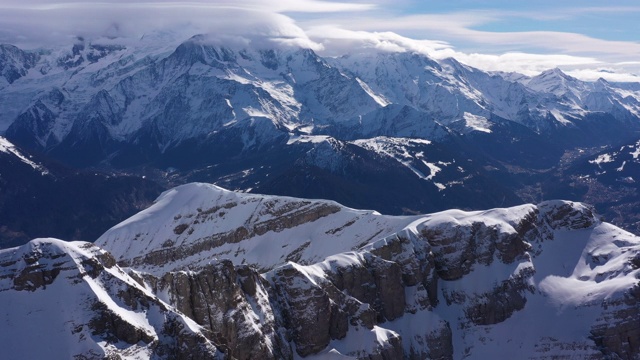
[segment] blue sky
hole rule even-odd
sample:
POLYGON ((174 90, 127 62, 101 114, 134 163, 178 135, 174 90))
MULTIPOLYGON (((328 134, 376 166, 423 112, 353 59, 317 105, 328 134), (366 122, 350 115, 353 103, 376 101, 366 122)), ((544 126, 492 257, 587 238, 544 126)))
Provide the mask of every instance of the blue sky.
POLYGON ((372 8, 353 12, 327 15, 309 14, 295 17, 312 35, 332 33, 329 28, 320 24, 332 24, 336 28, 355 31, 362 30, 374 33, 387 31, 415 40, 437 40, 447 44, 449 49, 438 54, 431 52, 433 56, 453 56, 468 64, 489 70, 495 70, 505 66, 510 70, 533 74, 547 67, 557 66, 579 77, 593 81, 602 75, 602 70, 619 72, 621 76, 610 76, 616 80, 639 80, 633 74, 640 74, 640 2, 636 1, 550 0, 521 1, 437 0, 421 1, 413 0, 381 0, 370 2, 372 8), (318 25, 322 31, 312 31, 318 25))
POLYGON ((0 0, 0 42, 35 47, 58 43, 70 43, 78 34, 91 39, 106 35, 136 38, 155 30, 182 29, 184 36, 191 36, 195 32, 207 32, 229 37, 244 37, 255 42, 267 37, 298 46, 308 46, 324 55, 332 56, 354 51, 417 51, 436 58, 453 57, 467 64, 486 70, 516 71, 531 75, 553 67, 558 67, 581 79, 594 80, 601 76, 620 81, 639 81, 640 67, 640 25, 640 2, 627 0, 610 1, 578 0, 491 1, 469 0, 250 0, 105 0, 95 1, 73 0, 0 0))
POLYGON ((458 0, 454 1, 414 1, 406 3, 399 12, 406 14, 431 13, 438 14, 459 13, 464 12, 493 13, 497 14, 496 20, 474 27, 479 30, 501 32, 524 31, 546 31, 575 32, 602 39, 611 40, 640 41, 639 35, 640 1, 609 1, 571 0, 551 1, 547 0, 525 1, 493 1, 458 0))

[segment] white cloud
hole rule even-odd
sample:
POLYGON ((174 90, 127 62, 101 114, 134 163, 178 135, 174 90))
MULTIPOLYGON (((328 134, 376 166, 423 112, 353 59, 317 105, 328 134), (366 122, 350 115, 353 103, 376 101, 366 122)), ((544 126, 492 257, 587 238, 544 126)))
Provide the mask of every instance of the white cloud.
POLYGON ((485 70, 498 70, 519 72, 529 75, 535 75, 547 69, 557 67, 587 81, 603 77, 612 81, 638 81, 634 73, 640 73, 640 64, 632 61, 640 57, 640 43, 629 41, 617 41, 600 39, 577 33, 554 31, 497 31, 477 30, 505 19, 524 18, 543 21, 547 20, 568 18, 586 14, 596 15, 601 12, 618 13, 631 13, 640 12, 640 7, 604 7, 566 8, 552 12, 534 11, 497 11, 479 10, 440 14, 425 14, 394 16, 384 16, 377 14, 352 18, 335 15, 330 18, 310 20, 301 25, 312 39, 325 45, 326 53, 331 54, 355 47, 394 49, 398 51, 418 51, 437 58, 453 57, 466 64, 485 70), (417 40, 426 38, 443 40, 439 44, 451 44, 443 49, 432 45, 433 41, 417 40), (389 33, 405 34, 396 38, 380 35, 389 33), (604 67, 613 68, 615 73, 600 71, 604 67), (466 50, 459 50, 462 45, 466 50))
POLYGON ((338 56, 349 52, 358 51, 371 51, 404 52, 409 51, 432 55, 439 50, 448 49, 451 47, 447 42, 428 40, 418 40, 407 38, 391 32, 378 32, 356 31, 344 29, 333 26, 327 25, 323 26, 317 26, 307 30, 307 34, 316 41, 324 45, 323 55, 338 56))
POLYGON ((451 44, 442 41, 422 40, 416 40, 390 32, 377 32, 355 31, 333 26, 325 25, 312 27, 306 31, 312 40, 323 45, 324 49, 321 54, 331 56, 338 56, 348 52, 388 51, 393 52, 414 52, 421 53, 436 59, 454 58, 463 63, 473 67, 487 71, 494 71, 517 72, 530 76, 534 76, 548 69, 558 67, 571 75, 584 80, 594 81, 601 77, 611 81, 640 81, 639 77, 632 74, 636 69, 640 68, 640 62, 631 61, 627 62, 610 63, 600 60, 594 56, 579 56, 564 54, 537 54, 522 52, 509 52, 494 54, 468 53, 456 50, 451 44), (606 66, 610 71, 602 71, 606 66))
POLYGON ((628 41, 616 41, 599 39, 576 33, 552 31, 521 31, 517 32, 501 31, 484 31, 473 28, 491 23, 507 16, 527 16, 535 18, 539 15, 533 13, 498 12, 482 10, 452 13, 446 14, 426 14, 391 17, 359 17, 355 19, 344 17, 309 21, 302 27, 313 29, 328 21, 334 26, 343 29, 357 31, 411 33, 413 38, 420 37, 443 39, 450 42, 454 41, 479 44, 491 50, 512 50, 530 48, 536 48, 548 52, 553 51, 567 54, 586 53, 633 55, 640 57, 640 43, 628 41))
POLYGON ((97 3, 75 0, 58 3, 47 0, 3 0, 0 4, 0 41, 30 48, 45 45, 68 44, 77 36, 96 38, 104 36, 137 38, 154 31, 171 29, 176 39, 181 40, 198 33, 210 34, 209 41, 239 42, 245 44, 268 46, 279 45, 309 47, 326 55, 335 56, 354 51, 404 51, 419 52, 438 59, 453 57, 466 64, 485 70, 512 71, 532 75, 556 66, 575 76, 587 80, 594 80, 601 77, 614 81, 637 81, 636 73, 640 73, 640 43, 599 39, 576 33, 552 31, 504 32, 477 30, 482 26, 510 17, 544 20, 571 17, 577 14, 605 12, 640 12, 640 7, 589 7, 559 10, 554 12, 470 11, 440 14, 399 15, 392 11, 411 0, 367 0, 357 1, 295 0, 202 0, 182 2, 157 0, 149 1, 103 0, 97 3))
POLYGON ((633 74, 624 72, 610 68, 598 68, 596 69, 577 69, 565 71, 568 75, 587 81, 595 81, 602 78, 611 82, 640 82, 640 76, 633 74))
POLYGON ((280 14, 284 12, 300 12, 317 13, 363 11, 375 8, 375 5, 313 0, 287 0, 263 1, 259 0, 213 1, 191 1, 187 2, 167 1, 138 1, 110 0, 99 2, 88 2, 74 1, 57 3, 45 0, 3 0, 0 4, 0 42, 17 44, 28 47, 37 47, 45 44, 66 43, 78 36, 93 38, 102 36, 139 37, 146 33, 169 29, 174 31, 182 29, 186 37, 199 33, 221 34, 228 38, 241 36, 271 38, 283 43, 290 43, 295 45, 317 48, 317 44, 312 43, 304 32, 291 17, 280 14))

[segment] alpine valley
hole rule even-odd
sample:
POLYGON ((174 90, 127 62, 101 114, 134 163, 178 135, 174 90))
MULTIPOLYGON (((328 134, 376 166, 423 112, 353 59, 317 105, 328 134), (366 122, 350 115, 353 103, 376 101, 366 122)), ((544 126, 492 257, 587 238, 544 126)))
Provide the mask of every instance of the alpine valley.
POLYGON ((78 38, 67 46, 33 50, 0 44, 0 346, 2 358, 129 359, 640 359, 640 237, 640 161, 640 83, 585 82, 554 68, 532 77, 514 73, 481 71, 450 58, 436 60, 421 53, 357 50, 340 57, 324 57, 309 49, 266 40, 247 42, 222 41, 214 35, 197 35, 185 40, 159 31, 135 40, 78 38))

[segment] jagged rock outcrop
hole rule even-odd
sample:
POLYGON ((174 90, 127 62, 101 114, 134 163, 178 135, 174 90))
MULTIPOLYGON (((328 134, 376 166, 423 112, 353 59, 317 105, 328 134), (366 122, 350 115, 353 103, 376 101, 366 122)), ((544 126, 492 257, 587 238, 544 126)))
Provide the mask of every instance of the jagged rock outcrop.
POLYGON ((640 353, 640 282, 630 289, 614 299, 607 300, 602 306, 604 310, 598 318, 591 328, 591 338, 606 357, 612 358, 629 359, 636 359, 640 353))
MULTIPOLYGON (((11 84, 20 78, 26 75, 30 69, 34 67, 37 62, 40 58, 39 54, 35 52, 24 51, 15 46, 6 44, 0 44, 0 75, 7 83, 11 84)), ((0 88, 4 85, 0 83, 0 88)))
POLYGON ((90 243, 82 242, 65 242, 54 239, 36 239, 21 247, 0 251, 0 303, 8 305, 7 312, 2 316, 7 325, 2 327, 0 339, 4 359, 45 358, 51 357, 89 359, 120 358, 124 356, 160 359, 217 359, 223 357, 214 344, 213 336, 186 317, 142 287, 115 264, 115 259, 107 252, 90 243))
POLYGON ((222 261, 206 266, 197 272, 171 272, 158 279, 148 274, 144 278, 158 294, 167 294, 166 301, 183 313, 211 332, 212 337, 227 357, 234 359, 287 359, 293 357, 288 342, 284 337, 277 318, 278 312, 274 310, 270 302, 270 284, 254 270, 246 266, 235 267, 230 261, 222 261))

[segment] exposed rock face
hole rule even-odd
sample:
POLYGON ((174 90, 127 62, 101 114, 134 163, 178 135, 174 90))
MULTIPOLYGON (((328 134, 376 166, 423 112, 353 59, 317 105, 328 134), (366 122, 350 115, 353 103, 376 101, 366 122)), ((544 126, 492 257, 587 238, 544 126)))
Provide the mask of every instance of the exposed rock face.
POLYGON ((339 339, 345 337, 348 327, 347 314, 342 311, 337 303, 333 302, 328 293, 320 287, 315 285, 308 277, 293 266, 288 266, 277 271, 275 277, 277 289, 283 299, 286 321, 291 329, 292 335, 298 354, 304 356, 319 352, 327 346, 332 338, 339 339))
POLYGON ((228 357, 235 359, 282 359, 291 358, 291 351, 286 340, 279 330, 269 297, 269 284, 254 270, 245 266, 236 267, 229 261, 222 261, 203 268, 197 272, 171 272, 159 279, 149 276, 145 277, 159 293, 169 294, 167 301, 202 326, 211 331, 212 337, 228 357))
POLYGON ((505 231, 495 225, 491 226, 480 222, 475 222, 467 226, 452 226, 448 223, 432 227, 427 227, 423 230, 422 234, 433 247, 436 254, 435 262, 438 275, 445 280, 456 280, 469 273, 473 268, 475 264, 489 266, 496 258, 504 263, 511 263, 519 257, 523 256, 529 245, 515 232, 505 231))
POLYGON ((0 251, 0 303, 11 304, 11 310, 3 316, 8 325, 1 330, 0 342, 4 352, 3 357, 8 359, 53 357, 87 359, 118 359, 124 356, 144 357, 158 359, 214 359, 222 357, 213 341, 213 336, 142 287, 115 264, 115 260, 110 254, 90 243, 82 242, 67 243, 57 239, 36 239, 21 247, 0 251), (39 329, 47 329, 47 336, 40 336, 39 329), (31 294, 25 298, 24 292, 31 294))
POLYGON ((476 296, 470 299, 470 304, 464 308, 466 318, 477 325, 488 325, 500 323, 512 316, 514 312, 524 309, 527 300, 526 295, 527 291, 533 293, 536 289, 526 281, 533 275, 534 270, 529 268, 524 271, 512 279, 505 280, 488 292, 476 296))
POLYGON ((640 353, 640 283, 619 298, 612 301, 607 301, 604 305, 604 311, 592 326, 591 332, 592 338, 595 343, 602 351, 604 355, 610 358, 631 359, 637 359, 640 353))

